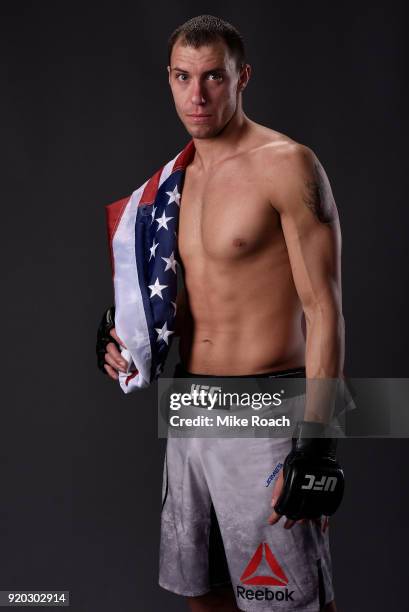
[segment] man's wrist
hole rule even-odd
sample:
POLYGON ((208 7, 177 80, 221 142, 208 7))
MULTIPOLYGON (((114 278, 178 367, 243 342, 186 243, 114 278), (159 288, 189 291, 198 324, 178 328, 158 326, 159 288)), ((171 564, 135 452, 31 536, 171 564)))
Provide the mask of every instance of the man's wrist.
POLYGON ((293 451, 297 452, 310 453, 321 455, 326 455, 335 458, 337 443, 336 432, 333 427, 325 423, 310 421, 298 421, 294 429, 292 438, 293 446, 293 451))

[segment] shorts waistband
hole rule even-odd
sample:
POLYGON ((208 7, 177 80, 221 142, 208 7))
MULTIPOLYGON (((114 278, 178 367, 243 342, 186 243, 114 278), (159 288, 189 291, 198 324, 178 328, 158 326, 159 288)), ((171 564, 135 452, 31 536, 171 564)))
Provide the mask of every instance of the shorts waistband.
POLYGON ((193 373, 185 369, 182 363, 179 362, 175 367, 174 374, 174 378, 231 378, 235 379, 248 378, 306 378, 306 371, 304 366, 282 370, 276 370, 265 373, 258 374, 238 375, 226 375, 193 373))

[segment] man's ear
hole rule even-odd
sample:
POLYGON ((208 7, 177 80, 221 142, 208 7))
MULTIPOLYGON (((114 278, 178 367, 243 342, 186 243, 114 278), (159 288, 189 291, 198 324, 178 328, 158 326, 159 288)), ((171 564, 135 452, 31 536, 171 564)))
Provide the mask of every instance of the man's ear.
POLYGON ((239 80, 239 91, 243 91, 247 85, 250 78, 252 69, 250 64, 244 64, 242 68, 241 69, 239 80))
POLYGON ((168 75, 168 79, 170 83, 170 66, 167 66, 168 75))

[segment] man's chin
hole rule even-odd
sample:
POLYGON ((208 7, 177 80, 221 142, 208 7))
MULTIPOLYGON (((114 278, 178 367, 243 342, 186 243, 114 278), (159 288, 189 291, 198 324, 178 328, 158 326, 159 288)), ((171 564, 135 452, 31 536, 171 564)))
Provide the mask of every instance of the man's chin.
POLYGON ((207 139, 216 137, 219 134, 220 130, 213 127, 207 126, 197 126, 185 125, 185 128, 192 138, 199 139, 207 139))

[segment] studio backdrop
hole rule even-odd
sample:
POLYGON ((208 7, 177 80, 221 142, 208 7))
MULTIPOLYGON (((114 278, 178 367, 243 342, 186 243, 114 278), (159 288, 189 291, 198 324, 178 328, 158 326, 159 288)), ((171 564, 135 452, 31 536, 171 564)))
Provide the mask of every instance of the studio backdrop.
MULTIPOLYGON (((1 90, 3 291, 2 296, 2 392, 0 434, 1 512, 0 591, 69 590, 71 610, 78 612, 183 610, 184 602, 157 585, 160 506, 164 440, 158 438, 156 386, 128 395, 96 369, 95 336, 100 316, 114 300, 103 206, 128 195, 187 144, 189 137, 176 115, 167 78, 167 38, 177 26, 193 16, 208 12, 230 21, 243 33, 253 74, 242 99, 248 117, 310 147, 318 156, 330 180, 340 216, 342 235, 343 312, 346 324, 345 374, 350 377, 409 378, 407 351, 409 342, 407 169, 407 4, 403 2, 187 2, 53 2, 40 0, 1 3, 1 90)), ((338 450, 348 479, 344 502, 330 524, 336 600, 340 611, 361 612, 407 609, 408 487, 405 467, 408 439, 362 438, 341 440, 338 450)), ((175 340, 163 375, 170 375, 178 358, 175 340)))

